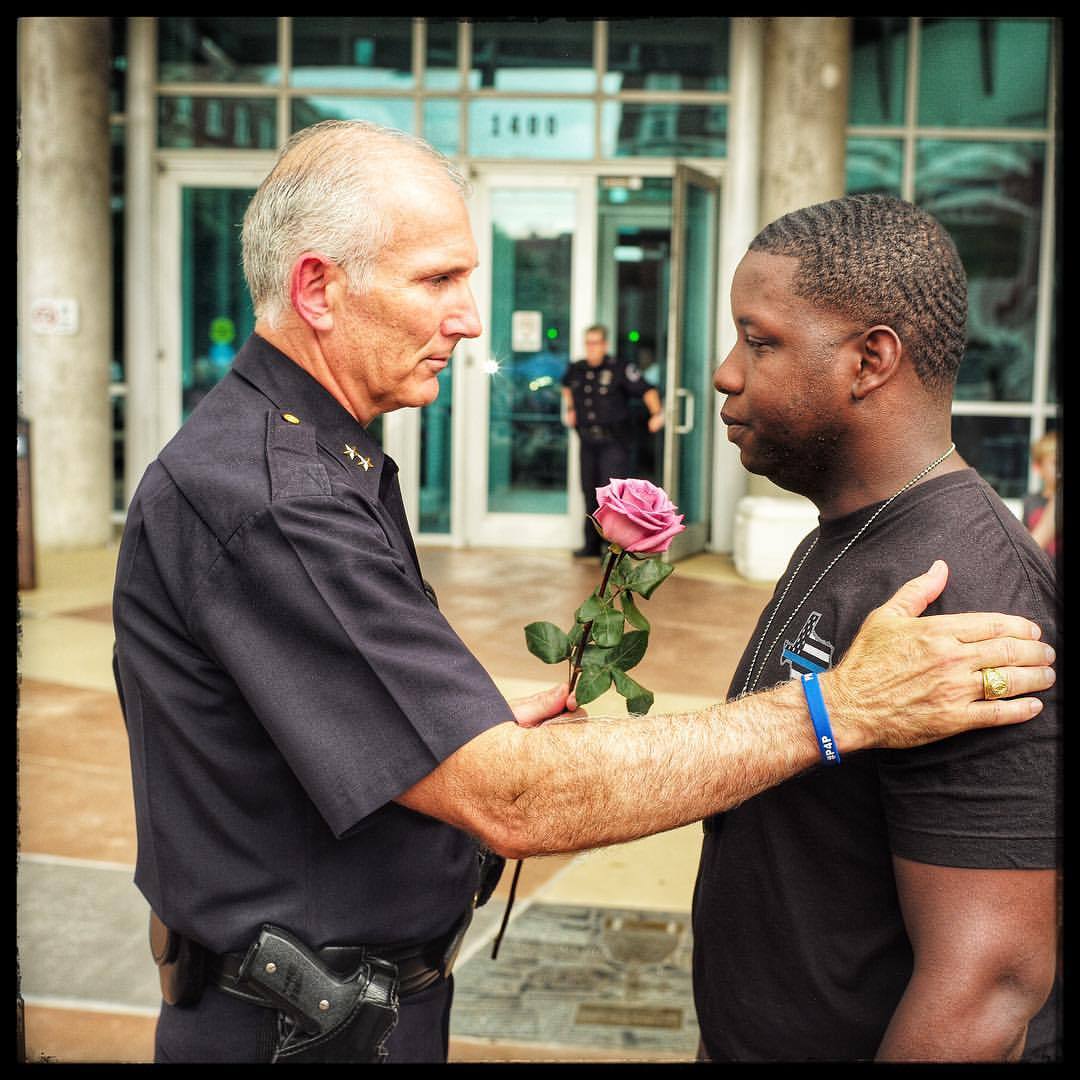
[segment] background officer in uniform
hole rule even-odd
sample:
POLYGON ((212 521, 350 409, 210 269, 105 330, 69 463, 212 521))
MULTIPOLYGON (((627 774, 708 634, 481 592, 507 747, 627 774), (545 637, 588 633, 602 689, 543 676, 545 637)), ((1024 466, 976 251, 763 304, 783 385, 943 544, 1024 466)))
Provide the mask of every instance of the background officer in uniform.
MULTIPOLYGON (((482 332, 468 281, 478 261, 460 180, 451 164, 418 139, 360 122, 328 121, 300 131, 287 144, 245 213, 242 251, 257 322, 228 374, 210 391, 144 475, 127 515, 114 592, 115 670, 130 744, 138 844, 135 881, 168 934, 158 951, 165 993, 156 1036, 156 1061, 266 1062, 294 1046, 290 1015, 253 977, 289 976, 278 996, 308 987, 295 964, 251 965, 267 926, 280 928, 355 994, 355 973, 374 957, 394 964, 400 997, 397 1022, 383 1045, 390 1062, 440 1062, 447 1056, 454 948, 482 885, 477 843, 510 858, 618 843, 699 820, 813 765, 818 753, 806 702, 795 684, 689 714, 544 725, 568 706, 566 684, 510 705, 441 615, 423 579, 401 501, 396 467, 364 429, 381 412, 431 403, 457 341, 482 332)), ((972 727, 1024 722, 1037 712, 1038 699, 982 701, 981 667, 1001 667, 1011 696, 1042 690, 1052 681, 1048 652, 1029 620, 991 614, 917 618, 946 583, 940 562, 871 615, 843 661, 821 681, 839 750, 912 745, 972 727)), ((373 1046, 356 1047, 315 1039, 319 1060, 368 1060, 373 1046)), ((335 994, 302 1000, 318 1024, 335 1025, 335 994)))
MULTIPOLYGON (((636 365, 608 354, 607 329, 601 325, 593 325, 585 331, 585 358, 571 363, 563 377, 566 425, 577 430, 580 442, 580 473, 587 514, 592 515, 597 509, 596 489, 608 484, 611 478, 627 478, 630 466, 630 444, 632 439, 630 399, 641 399, 649 412, 647 424, 650 434, 662 430, 664 418, 659 391, 647 383, 636 365)), ((590 520, 585 521, 584 546, 573 554, 579 557, 598 557, 601 552, 601 539, 590 520)))

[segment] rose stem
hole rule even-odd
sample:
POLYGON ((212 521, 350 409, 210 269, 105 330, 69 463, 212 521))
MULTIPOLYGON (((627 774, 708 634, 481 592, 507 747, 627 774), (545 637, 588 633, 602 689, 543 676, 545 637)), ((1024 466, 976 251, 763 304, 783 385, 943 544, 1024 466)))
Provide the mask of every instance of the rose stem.
MULTIPOLYGON (((581 662, 584 651, 587 645, 593 624, 593 619, 584 624, 582 635, 572 658, 572 669, 569 684, 569 691, 572 692, 581 670, 581 662)), ((611 574, 624 553, 621 549, 616 551, 614 547, 610 547, 599 592, 600 599, 604 597, 611 574)))

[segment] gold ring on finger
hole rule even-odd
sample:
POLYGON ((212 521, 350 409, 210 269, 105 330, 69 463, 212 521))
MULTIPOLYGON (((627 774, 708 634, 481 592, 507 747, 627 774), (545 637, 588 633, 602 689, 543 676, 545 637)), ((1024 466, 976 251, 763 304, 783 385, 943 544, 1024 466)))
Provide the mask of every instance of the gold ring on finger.
POLYGON ((996 668, 989 667, 981 670, 983 686, 983 692, 984 700, 993 700, 1008 696, 1008 682, 1004 675, 996 668))

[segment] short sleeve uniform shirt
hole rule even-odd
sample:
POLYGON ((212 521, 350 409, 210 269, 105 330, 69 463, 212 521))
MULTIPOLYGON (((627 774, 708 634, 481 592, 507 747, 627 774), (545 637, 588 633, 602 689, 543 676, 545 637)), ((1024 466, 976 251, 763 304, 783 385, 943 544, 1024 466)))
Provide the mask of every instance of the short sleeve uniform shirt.
POLYGON ((394 464, 348 412, 305 371, 258 336, 251 336, 224 377, 146 472, 131 505, 119 556, 114 601, 118 679, 130 741, 138 835, 137 884, 165 923, 220 953, 245 948, 264 921, 286 926, 311 946, 426 941, 444 932, 470 903, 477 884, 476 846, 465 833, 392 802, 466 742, 494 724, 514 719, 507 702, 437 609, 425 588, 402 506, 394 464))

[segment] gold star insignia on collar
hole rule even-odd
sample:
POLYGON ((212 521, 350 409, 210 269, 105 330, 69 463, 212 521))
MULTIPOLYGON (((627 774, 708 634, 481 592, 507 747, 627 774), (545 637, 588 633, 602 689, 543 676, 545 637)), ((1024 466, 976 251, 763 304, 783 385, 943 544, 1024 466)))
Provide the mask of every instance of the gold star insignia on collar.
POLYGON ((349 457, 350 460, 354 460, 359 456, 359 452, 352 446, 346 443, 344 450, 345 455, 349 457))
POLYGON ((371 459, 361 456, 359 456, 358 464, 363 468, 365 472, 374 467, 371 459))

